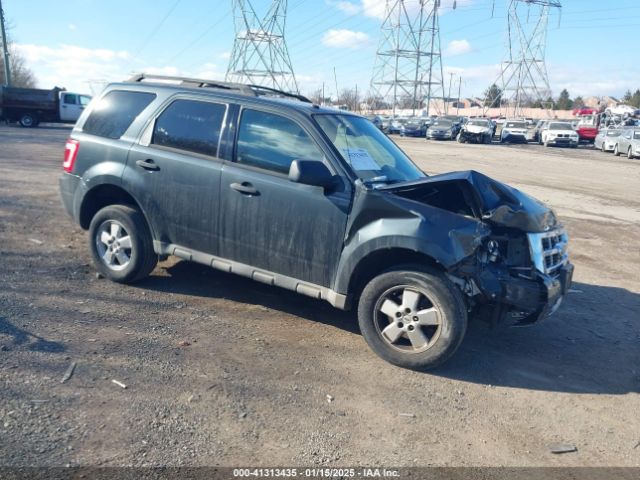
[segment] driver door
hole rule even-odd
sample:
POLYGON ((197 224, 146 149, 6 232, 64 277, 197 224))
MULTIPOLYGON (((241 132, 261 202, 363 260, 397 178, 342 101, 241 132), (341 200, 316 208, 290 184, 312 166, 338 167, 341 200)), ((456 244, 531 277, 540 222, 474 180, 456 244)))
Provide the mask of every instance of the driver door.
POLYGON ((220 213, 221 256, 234 261, 322 286, 330 286, 342 249, 351 198, 351 186, 345 181, 338 182, 338 186, 330 189, 292 182, 288 178, 289 166, 294 159, 315 160, 323 162, 335 174, 335 169, 325 157, 320 138, 311 134, 314 128, 303 126, 303 119, 297 121, 272 111, 245 108, 241 113, 237 133, 234 161, 224 163, 220 187, 220 213))

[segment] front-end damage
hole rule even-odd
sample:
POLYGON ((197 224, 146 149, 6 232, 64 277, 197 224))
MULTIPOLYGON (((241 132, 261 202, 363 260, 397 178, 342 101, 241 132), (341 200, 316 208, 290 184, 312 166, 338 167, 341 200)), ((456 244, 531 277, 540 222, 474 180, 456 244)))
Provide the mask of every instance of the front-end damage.
POLYGON ((361 187, 356 195, 345 246, 354 262, 372 249, 402 247, 427 255, 438 263, 464 294, 469 309, 494 323, 530 324, 546 317, 557 309, 571 283, 573 268, 567 257, 567 237, 552 211, 543 204, 519 191, 474 171, 466 171, 434 176, 413 182, 376 188, 361 187))

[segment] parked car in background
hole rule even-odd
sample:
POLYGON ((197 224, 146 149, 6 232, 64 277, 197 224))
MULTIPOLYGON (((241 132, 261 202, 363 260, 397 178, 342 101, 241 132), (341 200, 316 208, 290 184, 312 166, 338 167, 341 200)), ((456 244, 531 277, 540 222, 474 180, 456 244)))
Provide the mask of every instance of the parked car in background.
POLYGON ((404 117, 398 117, 391 119, 391 120, 387 129, 387 133, 390 134, 400 134, 402 129, 402 126, 406 123, 408 119, 404 117))
POLYGON ((451 140, 455 139, 460 128, 450 120, 438 118, 430 125, 426 133, 426 138, 428 139, 451 140))
POLYGON ((500 136, 500 143, 526 143, 527 129, 526 122, 519 120, 506 120, 503 125, 500 136))
POLYGON ((400 135, 410 137, 420 137, 425 138, 428 127, 427 124, 427 120, 421 118, 415 117, 413 118, 409 118, 401 127, 400 135))
POLYGON ((484 143, 486 144, 491 143, 493 135, 493 124, 488 119, 478 118, 473 119, 469 119, 462 127, 457 136, 458 143, 472 142, 470 143, 484 143))
POLYGON ((541 132, 549 122, 549 120, 539 120, 535 126, 532 133, 531 137, 532 141, 536 142, 537 143, 542 144, 541 139, 541 132))
POLYGON ((375 126, 381 130, 383 130, 383 118, 377 115, 368 115, 370 116, 366 116, 375 126))
POLYGON ((636 157, 640 157, 640 130, 636 129, 623 129, 617 139, 617 141, 614 147, 614 154, 617 156, 621 154, 626 154, 629 159, 632 159, 636 157))
POLYGON ((610 128, 606 127, 600 129, 594 141, 595 148, 599 149, 603 152, 613 152, 618 139, 622 132, 622 130, 618 128, 610 128))
POLYGON ((577 148, 580 139, 578 133, 574 130, 569 122, 549 122, 541 132, 541 142, 547 147, 552 145, 557 146, 567 146, 573 148, 577 148))

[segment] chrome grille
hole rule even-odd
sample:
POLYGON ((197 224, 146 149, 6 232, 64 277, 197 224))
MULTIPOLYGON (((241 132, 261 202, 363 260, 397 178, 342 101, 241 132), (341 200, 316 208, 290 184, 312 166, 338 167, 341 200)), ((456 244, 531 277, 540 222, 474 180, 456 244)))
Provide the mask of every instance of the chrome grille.
POLYGON ((528 236, 530 249, 532 260, 537 270, 544 274, 551 275, 568 262, 568 238, 566 233, 562 227, 548 232, 540 233, 529 233, 528 236))

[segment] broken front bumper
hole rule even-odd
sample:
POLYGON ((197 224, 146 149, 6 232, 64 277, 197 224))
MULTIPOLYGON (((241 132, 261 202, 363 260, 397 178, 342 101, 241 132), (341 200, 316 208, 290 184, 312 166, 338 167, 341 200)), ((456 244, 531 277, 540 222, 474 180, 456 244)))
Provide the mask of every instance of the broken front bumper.
POLYGON ((519 314, 512 317, 514 325, 525 325, 534 323, 546 318, 555 312, 561 304, 571 285, 574 269, 571 263, 567 262, 551 275, 537 272, 535 278, 515 277, 500 268, 489 268, 484 270, 478 279, 479 288, 489 300, 502 307, 505 314, 510 312, 519 314))

